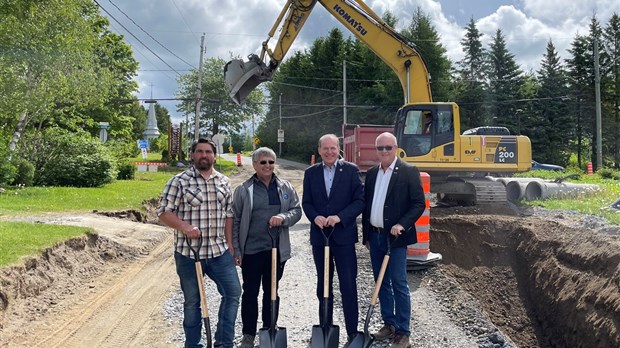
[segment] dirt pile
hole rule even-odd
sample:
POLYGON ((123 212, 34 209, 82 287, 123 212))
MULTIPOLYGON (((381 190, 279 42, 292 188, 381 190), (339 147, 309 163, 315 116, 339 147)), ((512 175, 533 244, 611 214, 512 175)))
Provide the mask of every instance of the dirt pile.
POLYGON ((563 223, 535 216, 523 217, 504 211, 510 215, 486 215, 483 207, 468 208, 436 209, 432 212, 431 229, 431 244, 433 252, 440 252, 443 256, 443 268, 455 277, 461 286, 479 300, 480 304, 499 328, 522 347, 620 347, 620 240, 617 236, 599 233, 586 228, 580 223, 565 218, 563 223))

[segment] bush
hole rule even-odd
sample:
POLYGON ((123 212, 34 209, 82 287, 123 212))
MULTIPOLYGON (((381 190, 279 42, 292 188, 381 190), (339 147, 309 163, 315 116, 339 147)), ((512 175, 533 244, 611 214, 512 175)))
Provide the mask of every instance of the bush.
POLYGON ((16 175, 12 183, 14 185, 33 186, 35 169, 34 165, 25 159, 21 158, 13 159, 13 162, 17 170, 16 175))
POLYGON ((119 163, 117 179, 120 180, 133 180, 135 177, 136 167, 131 163, 127 161, 125 161, 120 164, 119 163))
POLYGON ((35 185, 52 186, 98 187, 113 181, 117 174, 116 163, 109 150, 97 139, 85 133, 81 134, 76 134, 57 128, 47 129, 41 140, 41 150, 49 156, 41 163, 39 171, 35 173, 35 185))
POLYGON ((602 168, 597 171, 597 173, 603 178, 616 180, 620 180, 620 171, 609 168, 602 168))

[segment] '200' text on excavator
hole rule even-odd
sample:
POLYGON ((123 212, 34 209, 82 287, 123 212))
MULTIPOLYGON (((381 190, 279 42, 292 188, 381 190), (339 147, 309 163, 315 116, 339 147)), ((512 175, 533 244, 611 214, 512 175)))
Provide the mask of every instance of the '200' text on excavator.
POLYGON ((236 60, 229 61, 224 68, 225 81, 231 97, 236 103, 243 103, 249 93, 261 83, 270 80, 305 23, 317 2, 365 44, 395 72, 403 88, 404 104, 398 111, 394 131, 399 147, 397 155, 405 161, 415 164, 420 170, 429 173, 431 177, 431 192, 437 193, 439 199, 464 204, 497 203, 506 201, 506 192, 503 184, 485 178, 486 173, 511 173, 528 171, 531 165, 531 143, 528 137, 511 135, 504 128, 482 127, 477 130, 470 130, 461 135, 459 107, 454 103, 432 102, 429 74, 425 64, 414 44, 390 27, 371 9, 362 0, 288 0, 263 44, 260 56, 252 54, 247 62, 236 60), (273 50, 268 47, 268 42, 274 35, 279 26, 281 33, 273 50), (432 127, 426 128, 427 120, 432 120, 432 127), (264 62, 265 55, 269 56, 269 63, 264 62))

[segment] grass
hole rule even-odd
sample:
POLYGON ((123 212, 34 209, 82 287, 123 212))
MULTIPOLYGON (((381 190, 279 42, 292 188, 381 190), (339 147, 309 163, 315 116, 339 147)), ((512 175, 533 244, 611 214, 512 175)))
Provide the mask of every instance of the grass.
POLYGON ((22 222, 2 222, 0 225, 0 267, 16 263, 21 260, 24 256, 36 255, 46 248, 63 241, 71 238, 83 235, 92 230, 88 228, 71 226, 51 225, 22 222))
MULTIPOLYGON (((597 174, 592 175, 580 175, 579 179, 573 179, 566 181, 577 184, 595 184, 600 186, 602 189, 594 194, 572 199, 551 199, 532 201, 523 201, 522 204, 532 206, 540 206, 548 209, 561 210, 571 210, 586 214, 601 216, 607 219, 612 224, 620 225, 620 212, 613 209, 608 209, 610 205, 620 198, 620 181, 611 179, 602 178, 597 174)), ((560 173, 545 171, 533 171, 519 176, 541 177, 545 179, 554 179, 561 176, 565 176, 572 173, 560 173)))
MULTIPOLYGON (((0 195, 0 267, 17 262, 24 256, 34 254, 61 241, 84 234, 88 229, 76 227, 16 222, 7 221, 12 217, 35 216, 50 212, 66 212, 70 213, 100 211, 144 210, 142 203, 147 200, 158 197, 167 181, 181 169, 172 167, 164 171, 152 172, 136 172, 135 180, 119 180, 99 188, 42 187, 10 188, 0 195)), ((215 169, 228 175, 236 169, 236 164, 219 158, 215 169)))

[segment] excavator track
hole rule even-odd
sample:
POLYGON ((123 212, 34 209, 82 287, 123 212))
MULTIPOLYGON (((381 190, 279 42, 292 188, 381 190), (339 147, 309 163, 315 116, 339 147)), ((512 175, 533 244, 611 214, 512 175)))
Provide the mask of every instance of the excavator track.
POLYGON ((489 204, 502 204, 507 203, 506 189, 503 183, 484 178, 449 177, 446 181, 437 183, 431 183, 431 191, 438 194, 438 199, 441 204, 452 205, 466 205, 489 204))

